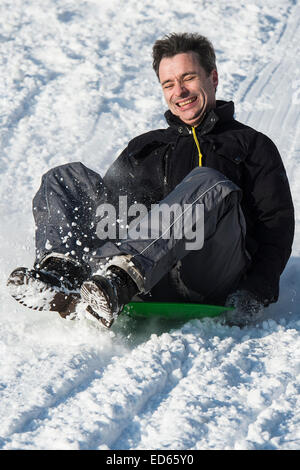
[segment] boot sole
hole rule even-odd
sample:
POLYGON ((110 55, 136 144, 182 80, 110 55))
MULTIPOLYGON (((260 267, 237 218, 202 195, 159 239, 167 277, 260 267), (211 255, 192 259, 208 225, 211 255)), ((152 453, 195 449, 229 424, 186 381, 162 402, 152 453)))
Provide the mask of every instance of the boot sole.
POLYGON ((80 293, 64 291, 57 287, 44 282, 34 275, 33 276, 34 271, 31 271, 26 268, 19 268, 12 272, 7 282, 7 286, 12 297, 20 304, 30 309, 37 311, 56 311, 64 318, 75 312, 76 306, 80 299, 80 293))
POLYGON ((93 281, 85 281, 81 288, 81 296, 84 301, 88 304, 87 311, 101 322, 106 328, 110 328, 114 322, 114 318, 109 300, 102 289, 93 281))

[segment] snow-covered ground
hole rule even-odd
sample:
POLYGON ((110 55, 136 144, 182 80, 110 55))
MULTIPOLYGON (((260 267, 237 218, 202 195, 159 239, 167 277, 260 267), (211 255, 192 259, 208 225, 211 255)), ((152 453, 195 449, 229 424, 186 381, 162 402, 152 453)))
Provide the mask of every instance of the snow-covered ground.
POLYGON ((300 8, 297 0, 225 0, 143 0, 0 0, 0 122, 1 142, 0 165, 0 258, 0 449, 300 449, 299 357, 300 257, 299 223, 300 191, 299 107, 300 103, 300 8), (87 321, 65 321, 54 314, 27 310, 8 297, 5 285, 8 274, 18 265, 31 266, 34 259, 34 232, 31 203, 43 173, 55 165, 78 160, 102 174, 130 139, 147 130, 165 126, 163 115, 165 108, 159 85, 151 66, 151 48, 155 40, 172 31, 197 31, 209 37, 216 47, 220 80, 218 98, 235 100, 237 118, 268 134, 280 149, 290 179, 296 210, 297 228, 292 256, 282 278, 280 300, 266 310, 265 320, 254 327, 242 328, 222 326, 218 320, 191 321, 180 325, 162 325, 149 321, 138 324, 127 318, 120 319, 110 331, 103 331, 87 321))

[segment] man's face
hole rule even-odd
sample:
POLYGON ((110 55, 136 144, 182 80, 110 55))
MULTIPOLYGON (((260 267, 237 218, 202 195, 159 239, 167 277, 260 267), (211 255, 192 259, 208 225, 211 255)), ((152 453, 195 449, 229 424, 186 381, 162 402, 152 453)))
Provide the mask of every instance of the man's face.
POLYGON ((208 77, 204 69, 199 63, 197 54, 192 52, 178 54, 172 57, 166 57, 161 60, 159 67, 159 78, 167 104, 172 113, 177 116, 185 123, 192 126, 197 126, 201 121, 205 111, 216 106, 215 96, 215 92, 218 82, 218 74, 214 69, 208 77))

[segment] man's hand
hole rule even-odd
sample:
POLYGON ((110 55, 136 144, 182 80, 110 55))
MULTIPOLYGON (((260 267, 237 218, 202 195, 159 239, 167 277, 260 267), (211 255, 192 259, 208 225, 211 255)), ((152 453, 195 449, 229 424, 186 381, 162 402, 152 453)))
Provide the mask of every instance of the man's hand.
POLYGON ((234 310, 229 311, 224 314, 223 318, 226 324, 240 326, 240 327, 249 325, 254 323, 262 318, 264 311, 264 306, 262 302, 257 299, 253 294, 246 290, 238 290, 231 294, 227 297, 225 305, 227 306, 234 307, 234 310))

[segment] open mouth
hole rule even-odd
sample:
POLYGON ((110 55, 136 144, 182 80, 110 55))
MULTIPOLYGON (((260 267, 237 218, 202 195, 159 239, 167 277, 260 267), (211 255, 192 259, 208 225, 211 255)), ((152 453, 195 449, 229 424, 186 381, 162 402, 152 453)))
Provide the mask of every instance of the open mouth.
POLYGON ((188 105, 194 102, 195 100, 196 102, 197 97, 194 97, 187 99, 183 101, 177 103, 175 104, 179 107, 183 107, 188 105))

